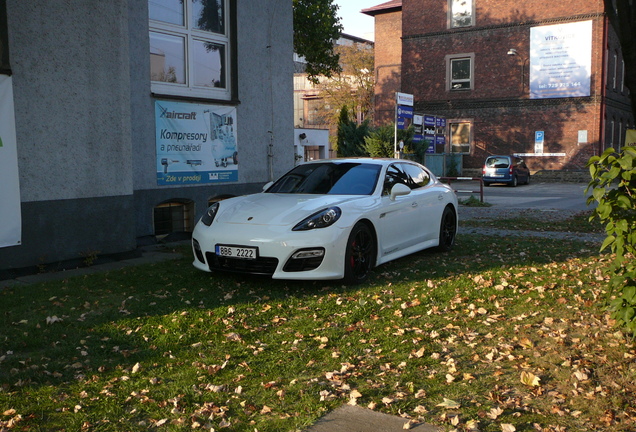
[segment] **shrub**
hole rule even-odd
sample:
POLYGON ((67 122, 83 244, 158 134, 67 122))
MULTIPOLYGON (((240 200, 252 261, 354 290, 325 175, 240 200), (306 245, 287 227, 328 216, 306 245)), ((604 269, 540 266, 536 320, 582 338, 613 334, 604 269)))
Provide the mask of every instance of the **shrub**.
POLYGON ((587 164, 592 178, 586 190, 592 192, 588 199, 588 205, 596 200, 598 204, 591 219, 597 218, 604 224, 607 236, 601 248, 603 250, 609 247, 614 254, 614 258, 607 272, 610 277, 610 293, 616 295, 609 305, 613 318, 629 332, 636 336, 636 174, 636 147, 627 147, 619 154, 612 148, 607 149, 602 155, 591 157, 587 164))

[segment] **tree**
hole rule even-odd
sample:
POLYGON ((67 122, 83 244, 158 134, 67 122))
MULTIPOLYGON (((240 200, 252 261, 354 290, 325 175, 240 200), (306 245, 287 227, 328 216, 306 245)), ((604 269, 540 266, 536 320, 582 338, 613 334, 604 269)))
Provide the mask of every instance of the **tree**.
POLYGON ((333 0, 293 0, 294 38, 294 49, 296 54, 305 58, 308 77, 312 82, 317 83, 320 75, 331 77, 333 73, 340 71, 339 56, 334 50, 334 43, 341 35, 343 28, 337 15, 338 6, 333 4, 333 0))
POLYGON ((323 100, 323 110, 327 111, 323 117, 335 119, 337 114, 331 107, 339 108, 345 106, 352 108, 353 112, 349 114, 354 116, 359 125, 365 118, 372 122, 374 102, 374 55, 372 46, 358 43, 350 45, 340 45, 335 47, 335 53, 339 56, 341 71, 336 73, 329 79, 322 79, 317 87, 323 100))
POLYGON ((625 85, 630 91, 632 114, 636 117, 636 3, 632 0, 604 0, 604 9, 611 25, 614 29, 619 39, 625 65, 625 85))
POLYGON ((363 146, 365 138, 368 134, 369 130, 368 122, 364 121, 359 125, 350 118, 349 110, 346 105, 341 108, 338 124, 337 141, 336 149, 339 157, 354 157, 366 155, 363 146))

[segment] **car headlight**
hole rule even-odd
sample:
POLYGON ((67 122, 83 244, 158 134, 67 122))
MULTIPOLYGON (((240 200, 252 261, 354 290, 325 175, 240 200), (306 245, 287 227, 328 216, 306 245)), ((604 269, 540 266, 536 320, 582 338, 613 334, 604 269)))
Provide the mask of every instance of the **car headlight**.
POLYGON ((340 217, 342 213, 340 207, 331 207, 313 214, 296 225, 293 229, 293 231, 301 231, 327 227, 335 223, 340 217))
POLYGON ((201 221, 204 225, 209 226, 211 225, 218 211, 219 205, 219 203, 214 203, 214 204, 210 206, 204 214, 201 219, 201 221))

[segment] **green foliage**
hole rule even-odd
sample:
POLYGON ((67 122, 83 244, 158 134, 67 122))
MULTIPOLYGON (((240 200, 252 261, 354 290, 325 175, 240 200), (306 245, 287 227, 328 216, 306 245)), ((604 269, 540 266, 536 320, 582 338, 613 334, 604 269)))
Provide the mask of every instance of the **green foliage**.
POLYGON ((294 47, 295 53, 305 58, 307 63, 306 70, 309 79, 315 83, 318 83, 318 76, 323 75, 330 78, 333 72, 340 72, 339 55, 334 50, 334 42, 340 37, 343 27, 337 14, 338 6, 334 4, 332 0, 293 0, 294 36, 294 47))
POLYGON ((365 152, 370 156, 375 157, 394 157, 394 127, 391 125, 386 125, 373 130, 365 139, 364 148, 365 152))
POLYGON ((369 132, 369 127, 366 121, 359 125, 350 118, 349 110, 345 104, 340 111, 338 126, 337 141, 336 151, 340 157, 356 157, 365 155, 363 147, 362 147, 365 137, 369 132))
MULTIPOLYGON (((378 128, 370 132, 366 138, 363 146, 365 153, 372 157, 393 157, 395 146, 395 127, 392 123, 378 128)), ((406 130, 398 130, 397 139, 404 142, 403 153, 414 153, 419 155, 418 151, 419 147, 413 141, 414 132, 412 127, 406 130)))
POLYGON ((609 247, 615 256, 611 266, 606 270, 610 276, 610 286, 613 293, 620 293, 611 303, 612 316, 632 334, 636 334, 636 255, 636 148, 627 147, 619 154, 611 147, 600 156, 594 156, 589 160, 588 165, 592 179, 587 189, 593 191, 587 203, 598 202, 595 215, 604 224, 607 236, 602 246, 601 250, 609 247))

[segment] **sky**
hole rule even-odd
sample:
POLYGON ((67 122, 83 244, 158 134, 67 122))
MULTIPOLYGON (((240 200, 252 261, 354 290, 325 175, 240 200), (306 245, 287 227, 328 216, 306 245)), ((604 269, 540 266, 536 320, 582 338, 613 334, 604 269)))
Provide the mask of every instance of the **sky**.
POLYGON ((340 22, 344 27, 344 33, 374 41, 374 18, 365 14, 360 13, 361 10, 384 3, 388 0, 334 0, 333 4, 339 5, 338 14, 341 18, 340 22))

